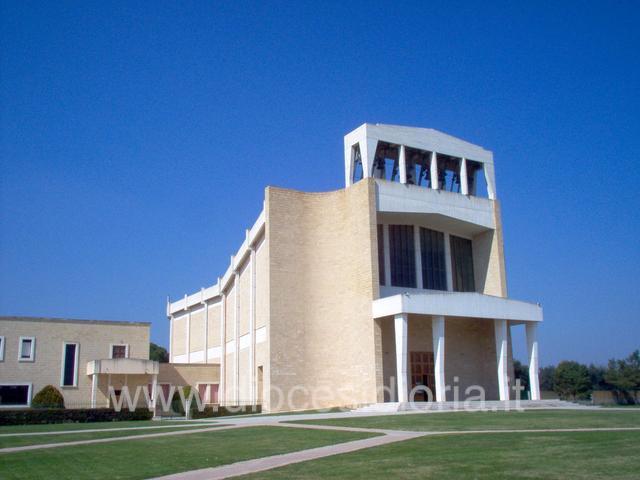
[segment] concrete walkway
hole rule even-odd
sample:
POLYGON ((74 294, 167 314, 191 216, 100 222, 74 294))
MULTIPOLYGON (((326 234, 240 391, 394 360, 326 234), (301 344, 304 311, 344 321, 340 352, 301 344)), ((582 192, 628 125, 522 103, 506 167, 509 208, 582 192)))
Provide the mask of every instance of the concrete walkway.
POLYGON ((132 431, 165 429, 170 428, 174 429, 183 428, 205 427, 210 426, 212 422, 198 423, 191 422, 189 423, 181 423, 173 425, 162 425, 152 426, 130 427, 100 428, 56 431, 34 432, 4 433, 0 433, 0 438, 13 437, 45 436, 50 435, 78 434, 85 433, 108 432, 132 431))

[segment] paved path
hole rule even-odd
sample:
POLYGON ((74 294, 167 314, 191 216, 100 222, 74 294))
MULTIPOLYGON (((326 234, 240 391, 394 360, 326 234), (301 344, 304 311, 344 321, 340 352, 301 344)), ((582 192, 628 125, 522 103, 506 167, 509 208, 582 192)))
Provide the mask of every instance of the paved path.
POLYGON ((1 433, 0 438, 11 437, 43 436, 50 435, 58 435, 73 434, 86 433, 107 432, 112 431, 114 432, 136 430, 149 430, 173 428, 173 429, 182 428, 189 428, 211 426, 211 422, 207 422, 205 423, 177 423, 174 425, 166 425, 131 427, 99 428, 56 431, 37 432, 1 433))

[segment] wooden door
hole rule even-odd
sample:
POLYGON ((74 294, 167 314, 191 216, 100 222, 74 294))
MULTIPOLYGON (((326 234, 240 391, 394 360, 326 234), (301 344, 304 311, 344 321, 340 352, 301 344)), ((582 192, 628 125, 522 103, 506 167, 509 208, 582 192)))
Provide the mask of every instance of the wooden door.
MULTIPOLYGON (((411 390, 417 386, 427 386, 435 397, 434 359, 434 355, 433 352, 410 352, 411 390)), ((428 401, 427 395, 423 393, 417 393, 415 397, 415 401, 428 401)))

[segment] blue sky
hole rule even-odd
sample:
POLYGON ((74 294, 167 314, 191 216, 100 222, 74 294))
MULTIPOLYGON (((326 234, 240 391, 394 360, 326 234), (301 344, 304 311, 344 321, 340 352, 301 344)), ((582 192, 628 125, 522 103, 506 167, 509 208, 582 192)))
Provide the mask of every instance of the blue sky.
MULTIPOLYGON (((484 146, 495 154, 498 196, 502 202, 509 294, 515 298, 542 302, 546 319, 540 333, 542 365, 565 359, 602 362, 640 348, 640 245, 640 61, 640 5, 636 2, 488 2, 376 2, 228 2, 3 2, 0 14, 0 314, 152 321, 152 340, 167 345, 166 295, 175 298, 216 282, 260 210, 265 185, 273 185, 319 192, 343 187, 342 136, 365 121, 431 127, 484 146)), ((515 331, 516 355, 522 357, 524 338, 515 331)))

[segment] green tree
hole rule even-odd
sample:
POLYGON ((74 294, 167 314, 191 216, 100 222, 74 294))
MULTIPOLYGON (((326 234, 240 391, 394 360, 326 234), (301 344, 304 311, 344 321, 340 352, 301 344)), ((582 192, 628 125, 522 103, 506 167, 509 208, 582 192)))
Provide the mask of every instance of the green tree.
POLYGON ((539 375, 540 389, 543 391, 554 391, 554 380, 556 367, 552 365, 540 368, 539 375))
POLYGON ((150 351, 149 356, 150 360, 157 361, 161 363, 169 363, 169 354, 165 348, 154 343, 150 343, 150 351))
POLYGON ((554 391, 559 394, 561 398, 570 398, 574 400, 580 398, 586 398, 591 388, 591 382, 587 367, 574 361, 564 361, 559 363, 555 370, 554 379, 554 391))
POLYGON ((47 385, 40 390, 33 398, 31 405, 34 408, 64 409, 65 408, 63 395, 58 389, 51 385, 47 385))
POLYGON ((592 387, 592 390, 610 390, 611 386, 606 382, 605 377, 604 379, 607 369, 604 367, 599 365, 591 364, 588 366, 588 370, 592 387))
POLYGON ((523 393, 527 394, 526 393, 529 389, 529 369, 527 365, 523 365, 519 360, 514 359, 513 363, 514 371, 514 378, 520 380, 520 385, 524 388, 523 393))
POLYGON ((619 397, 626 403, 638 403, 638 392, 640 389, 640 351, 638 349, 625 359, 617 360, 613 359, 609 361, 609 367, 604 376, 604 380, 612 387, 619 397))

